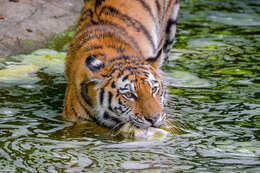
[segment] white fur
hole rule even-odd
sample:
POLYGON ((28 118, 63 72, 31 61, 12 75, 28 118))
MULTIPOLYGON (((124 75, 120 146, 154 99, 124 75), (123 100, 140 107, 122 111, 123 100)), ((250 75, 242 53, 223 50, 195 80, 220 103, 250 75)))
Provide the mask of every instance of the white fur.
POLYGON ((176 21, 178 16, 178 12, 180 7, 180 4, 178 3, 176 3, 173 8, 173 13, 172 11, 171 19, 172 19, 176 21))
POLYGON ((99 67, 100 66, 104 63, 103 62, 97 59, 95 59, 95 60, 91 62, 91 66, 99 67))

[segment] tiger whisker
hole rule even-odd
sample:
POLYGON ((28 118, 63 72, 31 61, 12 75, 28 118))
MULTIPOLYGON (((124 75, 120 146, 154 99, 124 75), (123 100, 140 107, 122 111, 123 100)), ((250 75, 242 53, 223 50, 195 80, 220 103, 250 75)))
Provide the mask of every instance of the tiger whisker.
POLYGON ((117 128, 123 125, 125 123, 123 122, 116 124, 112 129, 111 133, 115 136, 116 136, 121 133, 121 129, 120 127, 117 131, 117 128))
POLYGON ((124 124, 124 122, 121 122, 117 124, 111 129, 114 130, 115 130, 120 126, 124 124))
POLYGON ((135 127, 134 126, 130 126, 130 138, 134 138, 135 134, 135 129, 134 131, 135 127))

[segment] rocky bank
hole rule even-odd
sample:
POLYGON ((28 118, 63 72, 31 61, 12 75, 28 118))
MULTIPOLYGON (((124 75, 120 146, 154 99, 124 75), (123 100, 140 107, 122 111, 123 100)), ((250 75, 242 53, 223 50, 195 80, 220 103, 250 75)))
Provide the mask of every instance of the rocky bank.
POLYGON ((70 26, 74 24, 80 12, 83 2, 83 0, 0 0, 0 57, 6 57, 17 54, 22 53, 26 53, 44 46, 50 38, 51 39, 55 35, 65 30, 70 26))

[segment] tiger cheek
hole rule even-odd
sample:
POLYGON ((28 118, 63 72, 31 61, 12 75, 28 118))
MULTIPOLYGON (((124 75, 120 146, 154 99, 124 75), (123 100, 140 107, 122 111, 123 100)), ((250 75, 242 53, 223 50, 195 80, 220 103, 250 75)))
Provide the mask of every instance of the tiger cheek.
POLYGON ((137 116, 141 116, 142 115, 142 111, 141 106, 139 102, 140 102, 140 100, 138 97, 136 100, 132 101, 130 101, 128 105, 132 108, 132 114, 136 115, 137 116))
POLYGON ((123 96, 120 98, 124 100, 124 103, 126 106, 131 108, 133 114, 136 114, 137 103, 136 100, 129 100, 125 98, 123 96))
POLYGON ((131 107, 133 108, 134 106, 134 101, 129 100, 125 98, 122 96, 122 100, 123 99, 126 106, 131 107))
POLYGON ((132 105, 133 110, 132 108, 134 114, 137 115, 135 114, 140 114, 140 111, 138 110, 140 110, 138 105, 138 101, 136 100, 135 100, 132 105))

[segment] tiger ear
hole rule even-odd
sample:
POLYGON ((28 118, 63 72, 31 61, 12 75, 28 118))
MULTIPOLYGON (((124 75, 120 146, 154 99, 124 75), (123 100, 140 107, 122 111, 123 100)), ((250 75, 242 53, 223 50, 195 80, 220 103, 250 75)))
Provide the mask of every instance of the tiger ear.
POLYGON ((164 61, 163 56, 163 52, 161 48, 156 55, 152 57, 147 58, 146 61, 147 62, 153 67, 156 69, 160 68, 162 65, 164 61))
POLYGON ((87 73, 90 79, 102 79, 104 75, 103 76, 102 71, 103 71, 105 70, 101 70, 105 68, 105 66, 104 62, 103 62, 95 57, 96 56, 91 55, 89 56, 85 59, 85 65, 87 68, 87 73))

